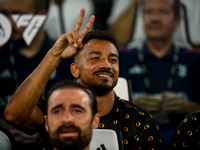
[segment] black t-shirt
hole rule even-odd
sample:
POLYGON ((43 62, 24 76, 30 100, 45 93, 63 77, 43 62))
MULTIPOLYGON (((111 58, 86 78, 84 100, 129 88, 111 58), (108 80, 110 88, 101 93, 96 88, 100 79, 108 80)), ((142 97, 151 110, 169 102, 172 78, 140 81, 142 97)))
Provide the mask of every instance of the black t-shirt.
POLYGON ((109 113, 105 116, 101 117, 99 127, 97 128, 102 129, 111 129, 121 133, 122 136, 123 146, 125 150, 143 149, 146 150, 151 149, 158 150, 162 149, 161 146, 161 139, 158 127, 155 121, 149 113, 141 108, 135 105, 128 101, 121 99, 117 97, 116 96, 114 105, 110 113, 109 113))
MULTIPOLYGON (((151 149, 156 150, 161 150, 162 148, 161 143, 161 139, 158 127, 155 121, 151 115, 151 114, 139 107, 135 105, 128 101, 120 99, 119 97, 115 97, 115 100, 114 105, 111 111, 106 115, 100 118, 99 129, 111 129, 116 131, 118 135, 118 139, 122 139, 124 150, 144 149, 145 150, 151 149), (121 138, 119 136, 121 133, 121 138)), ((40 130, 41 137, 43 144, 44 142, 45 147, 51 147, 51 145, 49 141, 48 134, 46 131, 44 125, 40 130)), ((45 107, 45 103, 46 101, 41 99, 38 104, 38 106, 44 113, 45 107)))
POLYGON ((171 141, 171 143, 170 150, 200 150, 200 111, 196 111, 198 112, 193 112, 187 115, 186 116, 184 120, 180 123, 175 132, 171 141))

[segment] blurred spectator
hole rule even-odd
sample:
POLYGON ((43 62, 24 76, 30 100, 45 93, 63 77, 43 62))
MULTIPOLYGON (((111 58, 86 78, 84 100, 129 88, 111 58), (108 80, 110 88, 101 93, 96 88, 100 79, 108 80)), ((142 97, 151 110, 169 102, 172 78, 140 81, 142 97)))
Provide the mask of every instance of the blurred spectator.
MULTIPOLYGON (((1 112, 0 115, 1 121, 0 125, 8 129, 13 133, 17 140, 21 149, 27 150, 28 149, 30 150, 36 148, 39 136, 36 134, 32 136, 29 136, 23 133, 8 125, 4 122, 2 118, 3 112, 13 93, 18 87, 28 76, 37 66, 41 61, 47 52, 52 46, 54 42, 50 40, 46 33, 44 32, 43 25, 39 28, 33 29, 29 32, 34 32, 35 29, 39 29, 33 40, 29 45, 25 42, 23 34, 28 27, 22 27, 18 28, 16 21, 12 15, 14 14, 20 17, 25 14, 33 14, 47 15, 49 4, 48 0, 5 0, 5 6, 1 12, 8 17, 12 26, 12 34, 10 40, 4 45, 0 51, 0 108, 1 112)), ((73 79, 69 67, 67 67, 73 60, 72 58, 71 60, 63 61, 59 66, 54 72, 51 77, 44 91, 44 92, 50 89, 52 85, 60 80, 67 79, 73 79)), ((36 23, 34 27, 38 26, 36 23)), ((30 24, 26 25, 29 26, 30 24)))
MULTIPOLYGON (((125 45, 129 47, 137 46, 143 42, 146 38, 143 27, 143 19, 142 21, 143 9, 142 0, 131 0, 127 1, 121 0, 115 0, 112 7, 111 14, 108 19, 107 23, 110 29, 114 34, 117 38, 118 41, 120 45, 125 45)), ((182 18, 179 26, 173 35, 174 43, 180 46, 191 47, 195 46, 199 46, 200 48, 200 29, 199 25, 200 21, 200 1, 198 0, 180 0, 181 3, 180 12, 182 18)))
POLYGON ((144 27, 147 39, 145 43, 140 47, 135 47, 131 49, 126 49, 120 52, 120 76, 124 77, 132 81, 132 86, 134 101, 135 104, 151 112, 157 122, 160 126, 160 131, 163 144, 163 149, 167 149, 170 144, 172 136, 179 123, 187 113, 198 110, 200 109, 199 99, 200 81, 200 54, 198 49, 189 49, 175 45, 173 42, 173 34, 178 26, 180 21, 179 4, 179 0, 166 0, 162 1, 158 0, 145 0, 144 2, 143 17, 144 27))

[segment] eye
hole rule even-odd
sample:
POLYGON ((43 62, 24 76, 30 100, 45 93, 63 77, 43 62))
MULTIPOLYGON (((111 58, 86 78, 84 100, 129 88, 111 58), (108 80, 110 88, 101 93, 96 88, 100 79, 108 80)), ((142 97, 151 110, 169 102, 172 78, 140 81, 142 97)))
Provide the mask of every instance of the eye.
POLYGON ((84 112, 80 109, 74 109, 74 112, 77 113, 81 113, 84 112))
POLYGON ((53 114, 58 114, 62 112, 59 108, 58 110, 53 111, 53 114))
POLYGON ((117 59, 110 59, 111 62, 117 62, 117 59))
POLYGON ((118 57, 110 57, 109 60, 111 63, 115 63, 118 62, 118 57))
POLYGON ((98 60, 100 58, 98 57, 92 57, 91 60, 98 60))
POLYGON ((153 11, 150 9, 148 9, 143 12, 146 14, 152 14, 153 11))
POLYGON ((72 113, 75 115, 81 115, 85 113, 83 112, 85 112, 83 108, 77 107, 76 107, 72 109, 72 113))
POLYGON ((168 13, 168 11, 164 10, 160 10, 160 13, 164 15, 167 15, 168 13))

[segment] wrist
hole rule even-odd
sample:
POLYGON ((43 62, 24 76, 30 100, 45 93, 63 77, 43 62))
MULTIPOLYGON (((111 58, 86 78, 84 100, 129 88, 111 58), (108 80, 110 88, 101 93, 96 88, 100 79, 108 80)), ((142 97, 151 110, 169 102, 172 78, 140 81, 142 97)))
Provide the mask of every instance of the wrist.
POLYGON ((54 50, 53 49, 53 48, 49 50, 47 54, 49 58, 49 60, 50 60, 52 64, 56 64, 59 65, 63 60, 63 59, 59 53, 54 50))

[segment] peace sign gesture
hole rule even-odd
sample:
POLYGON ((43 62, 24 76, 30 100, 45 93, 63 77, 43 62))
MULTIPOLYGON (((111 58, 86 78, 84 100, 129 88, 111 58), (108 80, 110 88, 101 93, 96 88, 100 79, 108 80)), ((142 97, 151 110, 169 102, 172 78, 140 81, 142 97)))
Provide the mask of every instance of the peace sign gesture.
POLYGON ((78 50, 78 49, 82 48, 82 41, 84 37, 91 27, 94 21, 95 17, 92 15, 89 20, 88 22, 82 30, 82 31, 79 32, 80 29, 82 25, 84 18, 85 13, 85 9, 83 7, 80 12, 80 14, 76 23, 74 29, 69 32, 62 35, 61 36, 56 42, 51 50, 52 50, 52 54, 57 57, 59 57, 62 59, 70 58, 71 57, 76 54, 77 54, 78 50))
POLYGON ((40 109, 37 106, 38 101, 46 84, 54 71, 59 64, 64 59, 71 57, 77 53, 82 46, 82 41, 84 37, 88 31, 91 27, 94 21, 94 16, 91 16, 88 22, 85 26, 82 31, 79 32, 83 22, 85 13, 85 9, 81 9, 79 17, 73 30, 69 32, 64 34, 59 38, 51 49, 50 49, 36 69, 34 70, 20 86, 17 90, 13 95, 7 106, 6 110, 6 114, 5 118, 23 130, 30 133, 38 131, 39 127, 43 125, 44 119, 44 115, 40 109))

